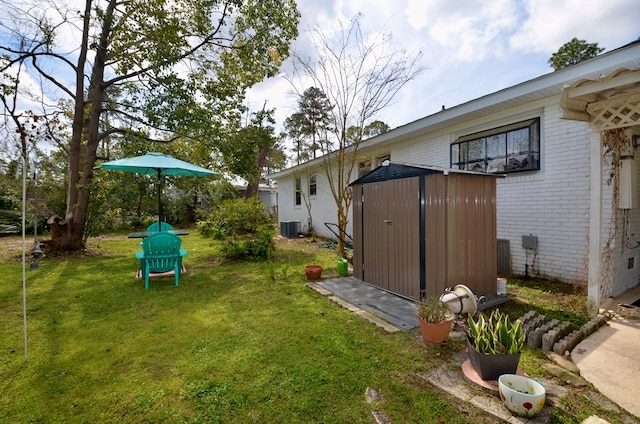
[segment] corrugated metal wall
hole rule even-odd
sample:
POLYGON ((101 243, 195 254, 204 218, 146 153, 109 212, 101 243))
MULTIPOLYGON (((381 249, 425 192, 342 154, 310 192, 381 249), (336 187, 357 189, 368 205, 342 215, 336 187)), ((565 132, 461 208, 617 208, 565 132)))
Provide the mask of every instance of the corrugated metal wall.
POLYGON ((438 296, 443 293, 445 288, 450 287, 448 272, 448 263, 449 251, 447 242, 449 235, 447 226, 448 218, 447 191, 447 176, 440 174, 425 176, 425 293, 430 296, 438 296))
POLYGON ((419 298, 419 280, 420 264, 418 223, 419 215, 419 182, 417 177, 356 186, 356 193, 361 192, 363 196, 354 196, 354 216, 361 216, 361 220, 354 219, 354 239, 361 242, 354 252, 354 275, 358 278, 390 291, 410 297, 419 298), (361 203, 364 197, 364 209, 361 203))
POLYGON ((436 296, 442 294, 445 288, 461 284, 468 285, 477 296, 495 293, 497 272, 496 245, 496 187, 494 178, 461 174, 436 174, 364 184, 354 186, 353 220, 354 236, 354 276, 382 288, 408 297, 417 298, 420 292, 420 179, 424 178, 424 205, 425 221, 424 256, 425 290, 427 294, 436 296))
POLYGON ((363 222, 362 227, 363 234, 362 239, 364 248, 363 257, 363 273, 365 281, 385 289, 389 289, 387 260, 389 245, 388 231, 387 226, 384 222, 388 217, 387 212, 387 194, 388 194, 386 182, 372 184, 364 184, 363 189, 364 205, 362 217, 363 222))
MULTIPOLYGON (((441 239, 442 231, 433 238, 427 231, 426 236, 426 244, 434 243, 436 246, 432 250, 442 245, 446 245, 446 265, 445 286, 453 286, 460 283, 466 285, 477 295, 495 294, 497 273, 496 198, 496 186, 494 178, 460 174, 448 175, 436 174, 427 178, 443 179, 446 187, 445 240, 441 239)), ((427 277, 427 287, 434 284, 438 289, 437 294, 441 294, 441 282, 427 277)), ((438 207, 439 219, 442 213, 438 207)), ((427 267, 427 275, 431 274, 427 267)), ((440 277, 441 271, 436 271, 440 277)))
POLYGON ((364 185, 361 184, 353 186, 352 209, 353 213, 352 218, 353 238, 354 242, 352 263, 353 267, 353 276, 358 279, 364 281, 363 274, 363 253, 366 248, 362 242, 362 214, 363 210, 362 193, 364 185))
POLYGON ((389 220, 387 227, 389 235, 388 254, 389 290, 393 292, 418 299, 420 295, 420 243, 419 222, 420 214, 419 177, 388 181, 389 200, 387 204, 389 220))

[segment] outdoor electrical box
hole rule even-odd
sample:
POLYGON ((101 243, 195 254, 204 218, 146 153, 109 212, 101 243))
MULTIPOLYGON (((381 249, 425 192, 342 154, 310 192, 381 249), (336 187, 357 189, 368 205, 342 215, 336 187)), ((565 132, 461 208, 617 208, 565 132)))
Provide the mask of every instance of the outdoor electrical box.
POLYGON ((637 207, 637 169, 635 161, 632 157, 625 157, 620 160, 618 180, 618 209, 633 209, 637 207))
POLYGON ((531 235, 523 235, 522 238, 522 247, 526 249, 529 249, 536 250, 538 246, 538 240, 537 236, 531 235))

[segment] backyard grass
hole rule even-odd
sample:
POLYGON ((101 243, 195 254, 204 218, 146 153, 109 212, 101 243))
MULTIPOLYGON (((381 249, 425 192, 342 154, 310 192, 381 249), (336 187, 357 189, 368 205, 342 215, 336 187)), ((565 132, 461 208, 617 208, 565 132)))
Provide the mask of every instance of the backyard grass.
POLYGON ((464 405, 454 405, 415 375, 441 362, 438 350, 428 350, 404 332, 390 334, 346 311, 305 286, 304 264, 319 263, 325 267, 324 277, 335 273, 335 251, 318 248, 319 243, 280 239, 274 263, 223 263, 217 254, 219 245, 194 233, 183 238, 189 253, 184 262, 188 272, 180 278, 180 287, 175 287, 172 278, 152 279, 148 291, 134 276, 137 266, 134 256, 140 242, 120 235, 92 241, 86 255, 42 259, 39 270, 27 271, 28 360, 24 359, 20 238, 2 238, 4 249, 0 263, 0 355, 0 422, 15 422, 232 423, 371 423, 374 409, 382 409, 396 422, 493 422, 482 412, 464 405), (366 387, 378 388, 384 397, 384 403, 365 403, 366 387))
MULTIPOLYGON (((4 236, 0 264, 0 422, 239 423, 372 423, 374 410, 384 410, 394 423, 489 423, 497 420, 476 408, 448 398, 417 376, 464 348, 462 341, 451 340, 445 347, 428 348, 419 343, 417 335, 400 332, 390 334, 307 288, 303 269, 305 264, 318 263, 324 266, 323 277, 337 276, 335 250, 320 248, 320 241, 279 239, 273 263, 221 262, 218 243, 193 233, 182 240, 189 253, 184 261, 187 271, 175 288, 173 278, 152 279, 147 291, 142 281, 133 279, 138 265, 133 257, 140 241, 117 235, 91 240, 87 254, 44 258, 39 270, 27 271, 28 360, 24 358, 22 300, 21 240, 4 236), (365 403, 366 387, 379 389, 384 401, 365 403)), ((524 301, 510 302, 503 308, 515 317, 534 307, 549 316, 560 316, 578 323, 588 320, 581 310, 586 294, 568 286, 539 281, 510 281, 509 291, 524 301)), ((597 405, 581 396, 581 390, 573 390, 550 422, 579 422, 590 414, 602 412, 597 405)), ((521 361, 529 375, 545 375, 543 354, 526 350, 521 361)), ((617 422, 613 413, 608 414, 611 423, 617 422)))

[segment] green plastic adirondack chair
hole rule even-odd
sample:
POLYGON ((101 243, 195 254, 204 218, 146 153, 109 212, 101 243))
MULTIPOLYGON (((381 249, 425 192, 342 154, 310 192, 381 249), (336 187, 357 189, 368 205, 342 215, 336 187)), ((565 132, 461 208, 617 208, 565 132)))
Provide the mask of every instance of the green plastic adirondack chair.
POLYGON ((166 231, 174 230, 174 227, 169 224, 165 222, 161 222, 161 226, 160 227, 158 222, 154 222, 154 223, 150 225, 145 229, 149 232, 153 232, 166 231))
POLYGON ((182 240, 175 235, 164 232, 159 232, 146 237, 141 243, 143 250, 135 253, 135 257, 140 261, 140 267, 142 275, 145 281, 145 289, 148 289, 150 273, 158 273, 167 272, 173 270, 175 275, 175 285, 179 286, 179 279, 182 268, 182 258, 187 255, 187 250, 180 247, 182 240))

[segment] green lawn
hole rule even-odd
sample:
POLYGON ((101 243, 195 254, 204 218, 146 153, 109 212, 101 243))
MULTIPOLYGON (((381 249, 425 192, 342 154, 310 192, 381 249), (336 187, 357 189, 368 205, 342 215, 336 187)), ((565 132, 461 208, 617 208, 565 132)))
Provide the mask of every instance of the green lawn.
MULTIPOLYGON (((402 332, 390 334, 350 312, 305 286, 304 265, 316 262, 324 266, 323 277, 337 277, 335 250, 320 248, 320 241, 279 239, 274 263, 221 262, 218 243, 193 233, 182 238, 189 253, 184 262, 188 271, 175 288, 173 278, 152 279, 148 291, 141 280, 134 280, 137 264, 134 255, 141 241, 116 234, 91 242, 85 255, 45 257, 38 270, 27 270, 28 361, 24 357, 23 329, 21 239, 3 236, 0 269, 0 423, 350 423, 372 423, 374 410, 386 411, 394 423, 488 423, 497 420, 474 407, 449 398, 416 375, 442 363, 466 347, 463 340, 450 339, 445 347, 426 348, 415 335, 402 332), (380 390, 384 402, 365 402, 366 387, 380 390)), ((499 307, 516 319, 529 309, 580 326, 586 322, 586 292, 580 287, 535 279, 509 281, 509 294, 518 298, 499 307)), ((613 424, 627 422, 622 415, 608 411, 585 396, 593 387, 568 387, 567 396, 558 400, 549 423, 578 423, 596 413, 613 424)), ((519 366, 529 375, 554 379, 544 367, 549 361, 540 350, 524 349, 519 366)))
POLYGON ((312 242, 284 240, 278 243, 275 263, 223 263, 217 254, 219 245, 194 233, 183 238, 189 253, 184 262, 189 272, 181 277, 180 286, 175 288, 172 278, 152 279, 148 291, 134 276, 137 266, 134 256, 139 241, 120 235, 92 241, 85 256, 48 257, 41 261, 39 270, 27 271, 28 361, 24 357, 22 301, 22 272, 19 238, 2 238, 7 249, 0 257, 0 422, 62 422, 177 423, 181 422, 280 423, 373 423, 372 410, 383 409, 394 422, 493 422, 480 411, 448 400, 415 375, 441 363, 457 347, 425 348, 413 336, 402 332, 391 334, 358 317, 305 286, 303 265, 316 262, 325 266, 324 276, 336 275, 335 252, 312 242), (364 395, 367 387, 378 388, 384 397, 384 403, 366 404, 364 395))

